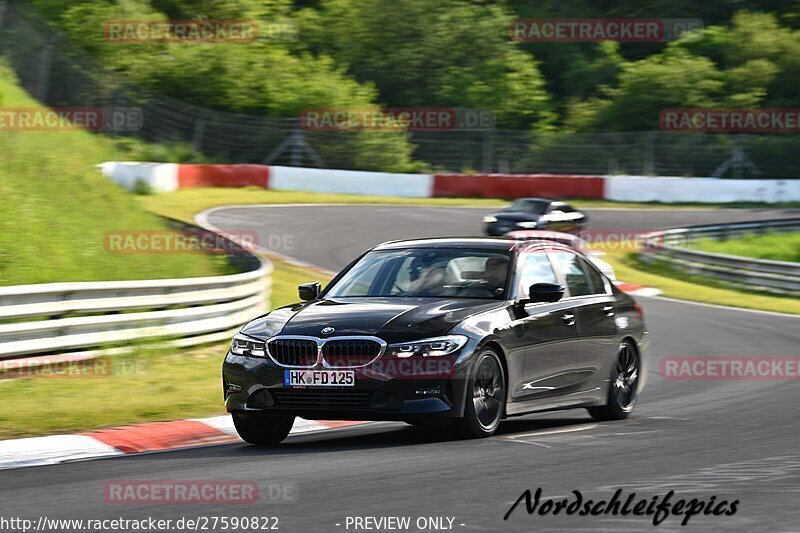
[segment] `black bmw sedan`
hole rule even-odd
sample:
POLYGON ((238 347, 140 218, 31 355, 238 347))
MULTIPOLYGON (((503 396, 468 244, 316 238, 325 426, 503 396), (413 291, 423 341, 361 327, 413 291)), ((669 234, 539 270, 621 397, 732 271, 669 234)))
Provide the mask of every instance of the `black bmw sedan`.
POLYGON ((588 215, 562 201, 539 198, 522 198, 515 201, 507 208, 500 212, 483 217, 485 233, 491 236, 501 236, 511 231, 526 230, 548 230, 569 233, 578 233, 588 228, 588 215))
POLYGON ((585 407, 596 420, 622 419, 631 413, 643 384, 648 334, 640 305, 618 289, 580 253, 559 243, 487 238, 450 238, 392 242, 379 245, 357 258, 321 291, 319 282, 300 285, 301 303, 279 308, 246 324, 233 340, 222 367, 225 404, 242 439, 253 444, 277 444, 289 434, 296 416, 312 419, 398 420, 417 425, 446 423, 464 436, 485 437, 494 433, 502 419, 532 412, 585 407))

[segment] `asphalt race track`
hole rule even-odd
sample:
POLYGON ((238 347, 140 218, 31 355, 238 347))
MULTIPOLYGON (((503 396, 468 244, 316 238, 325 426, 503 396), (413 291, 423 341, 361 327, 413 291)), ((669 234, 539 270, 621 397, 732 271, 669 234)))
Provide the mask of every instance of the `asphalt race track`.
MULTIPOLYGON (((482 235, 482 217, 499 209, 495 208, 454 208, 450 207, 321 205, 323 206, 254 206, 215 209, 206 218, 215 227, 232 232, 257 232, 260 246, 337 272, 355 257, 372 246, 388 240, 427 237, 482 235)), ((590 230, 625 235, 690 224, 695 225, 778 218, 800 217, 800 209, 788 210, 749 209, 735 210, 706 209, 690 210, 651 209, 637 210, 606 209, 586 209, 590 216, 590 230)))
MULTIPOLYGON (((667 517, 657 531, 797 531, 800 523, 800 442, 798 381, 669 381, 659 378, 658 360, 669 355, 797 355, 800 344, 800 318, 647 298, 641 298, 654 336, 646 388, 633 418, 622 422, 595 423, 582 411, 525 417, 506 422, 494 438, 476 441, 450 441, 447 432, 386 423, 291 437, 277 450, 261 450, 242 444, 218 445, 184 450, 0 472, 0 514, 33 518, 170 518, 206 516, 278 516, 280 532, 355 531, 346 527, 348 516, 410 516, 413 524, 418 517, 454 517, 453 531, 642 531, 654 529, 650 518, 631 516, 528 516, 521 504, 506 522, 502 518, 524 490, 542 488, 543 498, 566 497, 578 489, 586 498, 609 499, 617 488, 647 498, 675 491, 674 499, 740 500, 734 516, 696 515, 682 528, 679 517, 667 517), (104 485, 110 480, 148 480, 229 479, 292 487, 293 498, 246 505, 114 505, 104 502, 104 485)), ((363 250, 384 240, 421 236, 477 234, 481 216, 491 209, 350 206, 225 208, 208 215, 209 222, 227 231, 258 230, 262 239, 277 234, 286 246, 278 251, 328 269, 338 269, 363 250)), ((590 210, 594 229, 635 231, 680 225, 795 216, 797 212, 739 210, 655 211, 590 210)))

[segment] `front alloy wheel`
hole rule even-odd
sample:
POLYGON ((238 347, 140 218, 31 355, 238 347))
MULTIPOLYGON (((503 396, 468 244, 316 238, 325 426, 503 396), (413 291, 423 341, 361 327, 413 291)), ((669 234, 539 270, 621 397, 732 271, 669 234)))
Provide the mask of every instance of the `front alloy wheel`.
POLYGON ((468 392, 472 396, 467 398, 464 417, 460 421, 461 429, 466 436, 473 438, 490 437, 498 428, 505 411, 506 396, 505 389, 505 378, 502 365, 498 356, 492 349, 486 349, 481 352, 475 365, 468 392))
POLYGON ((637 397, 637 392, 639 377, 639 356, 631 343, 627 341, 620 345, 610 381, 608 393, 608 402, 605 406, 592 407, 588 409, 591 416, 598 420, 615 420, 627 418, 633 410, 637 397))

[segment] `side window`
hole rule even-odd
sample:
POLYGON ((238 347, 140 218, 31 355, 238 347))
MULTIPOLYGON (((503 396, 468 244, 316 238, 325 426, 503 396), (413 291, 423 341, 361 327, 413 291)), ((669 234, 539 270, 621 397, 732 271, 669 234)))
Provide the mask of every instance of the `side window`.
POLYGON ((591 283, 592 287, 592 294, 607 294, 605 281, 602 275, 591 264, 587 264, 586 261, 582 261, 584 268, 587 273, 591 283))
POLYGON ((525 254, 522 265, 519 285, 518 290, 518 295, 527 295, 531 285, 538 283, 558 283, 558 282, 547 255, 541 252, 533 252, 525 254))
POLYGON ((592 294, 592 289, 584 266, 579 256, 575 254, 567 252, 558 252, 551 255, 564 277, 570 296, 582 296, 592 294))

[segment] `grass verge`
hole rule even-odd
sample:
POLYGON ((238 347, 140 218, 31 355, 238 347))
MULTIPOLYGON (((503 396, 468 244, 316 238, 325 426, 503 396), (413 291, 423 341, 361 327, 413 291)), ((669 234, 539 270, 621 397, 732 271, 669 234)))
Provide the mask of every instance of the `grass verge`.
MULTIPOLYGON (((224 258, 193 254, 169 254, 113 253, 106 248, 106 237, 113 232, 166 230, 166 226, 160 218, 142 209, 131 195, 100 174, 95 167, 96 163, 115 158, 114 144, 108 139, 78 129, 41 131, 0 129, 0 273, 0 285, 13 285, 73 281, 95 281, 207 276, 230 272, 224 258)), ((21 89, 0 64, 0 112, 11 108, 44 109, 21 89)))
POLYGON ((199 348, 183 350, 155 349, 139 349, 132 353, 100 359, 88 363, 83 372, 45 372, 40 376, 0 380, 0 402, 3 406, 0 416, 0 438, 13 438, 79 431, 136 423, 171 420, 214 415, 224 412, 221 392, 220 365, 226 349, 224 343, 199 348))
POLYGON ((691 244, 692 248, 712 253, 732 255, 767 260, 795 262, 800 262, 800 233, 777 233, 773 232, 760 235, 750 235, 738 238, 724 240, 708 239, 699 240, 691 244))

